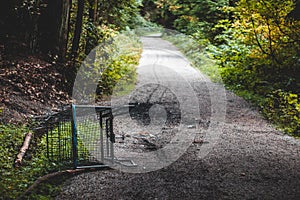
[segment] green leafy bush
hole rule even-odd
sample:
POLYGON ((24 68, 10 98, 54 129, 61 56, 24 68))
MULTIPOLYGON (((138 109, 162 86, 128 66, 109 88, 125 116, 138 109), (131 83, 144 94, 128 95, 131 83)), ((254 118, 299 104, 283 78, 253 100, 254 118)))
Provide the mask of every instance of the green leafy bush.
POLYGON ((264 114, 271 120, 276 122, 286 133, 291 134, 296 136, 300 136, 300 100, 298 95, 280 90, 277 90, 268 95, 264 104, 262 104, 264 114))
POLYGON ((101 96, 106 95, 110 95, 116 90, 121 90, 121 88, 115 88, 116 85, 122 85, 121 81, 122 82, 126 83, 127 86, 135 84, 136 78, 136 66, 138 65, 140 57, 142 50, 141 44, 138 37, 133 33, 128 30, 128 31, 118 35, 114 37, 112 41, 109 42, 109 45, 105 45, 103 48, 101 47, 100 51, 103 51, 100 57, 102 58, 101 62, 96 61, 94 65, 96 71, 100 72, 98 77, 101 77, 98 82, 97 95, 101 96))
POLYGON ((208 49, 211 55, 217 60, 224 83, 238 94, 258 105, 261 104, 263 113, 272 121, 282 127, 285 132, 291 134, 299 135, 299 113, 297 97, 300 93, 300 87, 299 78, 300 74, 299 67, 299 43, 297 31, 300 27, 299 20, 288 19, 288 14, 294 7, 294 2, 290 0, 278 3, 278 1, 271 0, 265 1, 252 1, 240 0, 235 7, 228 8, 234 15, 233 21, 225 20, 221 20, 215 27, 224 31, 215 37, 216 46, 210 45, 208 49))
POLYGON ((52 163, 49 163, 46 157, 46 146, 44 142, 37 138, 33 137, 28 151, 25 158, 23 159, 23 163, 22 167, 18 168, 14 168, 14 160, 19 151, 19 150, 22 145, 25 135, 29 130, 25 126, 18 127, 14 125, 0 125, 0 144, 1 142, 0 151, 0 186, 1 198, 6 199, 14 199, 20 195, 40 176, 45 174, 55 167, 52 163))

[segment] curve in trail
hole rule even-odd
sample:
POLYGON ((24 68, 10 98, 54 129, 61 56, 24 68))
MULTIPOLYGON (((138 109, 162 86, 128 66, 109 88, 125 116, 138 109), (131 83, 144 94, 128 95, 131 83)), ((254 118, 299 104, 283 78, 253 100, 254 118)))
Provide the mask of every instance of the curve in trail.
POLYGON ((300 146, 298 140, 284 135, 275 129, 259 115, 258 111, 242 99, 226 90, 226 99, 222 92, 225 92, 223 87, 210 82, 198 71, 190 67, 189 63, 174 46, 158 37, 143 37, 144 50, 138 70, 139 80, 135 91, 129 95, 115 101, 122 104, 131 103, 137 106, 130 110, 127 114, 116 119, 116 127, 118 133, 126 136, 125 143, 116 143, 116 154, 125 157, 131 154, 133 159, 142 167, 131 171, 130 169, 120 170, 140 173, 126 173, 118 171, 99 171, 78 175, 66 181, 63 186, 62 191, 56 198, 61 199, 300 199, 300 146), (163 156, 155 153, 158 149, 162 149, 171 143, 183 145, 184 148, 167 149, 164 153, 173 153, 174 157, 163 156), (155 148, 150 150, 145 148, 145 140, 154 143, 155 148), (178 159, 174 162, 165 162, 169 160, 178 159), (174 138, 179 139, 178 144, 174 138), (185 144, 183 139, 188 139, 185 144), (158 166, 159 170, 155 170, 158 166))

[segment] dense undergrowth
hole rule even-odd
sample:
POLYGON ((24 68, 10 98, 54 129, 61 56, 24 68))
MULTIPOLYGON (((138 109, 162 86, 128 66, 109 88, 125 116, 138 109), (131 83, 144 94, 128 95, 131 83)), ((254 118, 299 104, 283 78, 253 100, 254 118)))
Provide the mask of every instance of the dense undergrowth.
POLYGON ((111 95, 114 93, 118 92, 119 95, 130 92, 128 91, 131 87, 132 90, 136 82, 136 66, 138 65, 140 57, 142 51, 142 47, 141 43, 138 38, 133 31, 129 30, 120 34, 115 38, 112 45, 109 45, 111 49, 112 53, 106 54, 110 56, 104 63, 108 63, 107 66, 103 65, 103 62, 94 65, 94 67, 98 67, 101 74, 101 78, 98 84, 99 88, 98 89, 100 95, 111 95))
POLYGON ((289 15, 295 7, 295 3, 291 0, 279 3, 276 1, 270 0, 267 2, 261 1, 257 2, 253 1, 249 2, 242 0, 237 3, 235 7, 229 8, 234 13, 235 21, 231 22, 228 20, 220 20, 216 27, 224 30, 214 39, 220 43, 210 46, 209 51, 218 64, 224 83, 232 90, 250 100, 260 107, 261 111, 267 118, 275 123, 287 133, 296 136, 300 136, 300 100, 299 96, 300 92, 300 71, 299 54, 300 46, 299 39, 300 21, 290 18, 289 15))
POLYGON ((14 161, 17 153, 22 145, 25 134, 30 130, 23 126, 19 127, 12 125, 0 125, 0 141, 2 145, 0 147, 0 154, 1 163, 0 161, 1 176, 0 186, 1 194, 1 199, 14 199, 20 196, 39 176, 43 175, 52 171, 56 169, 56 166, 48 161, 45 155, 46 155, 45 141, 41 142, 41 140, 36 137, 32 140, 30 146, 35 148, 30 148, 26 155, 25 159, 23 161, 22 167, 18 168, 14 168, 14 161))

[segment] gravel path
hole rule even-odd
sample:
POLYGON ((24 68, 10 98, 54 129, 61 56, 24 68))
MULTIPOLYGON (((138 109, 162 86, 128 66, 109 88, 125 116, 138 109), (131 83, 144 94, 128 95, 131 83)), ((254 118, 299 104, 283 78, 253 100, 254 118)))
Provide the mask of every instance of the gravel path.
POLYGON ((300 199, 300 161, 299 157, 300 141, 284 135, 275 129, 259 115, 257 111, 242 99, 227 91, 222 86, 211 83, 200 72, 189 66, 188 62, 173 45, 157 37, 142 37, 144 49, 138 70, 139 80, 136 89, 130 95, 112 100, 114 104, 135 104, 125 114, 115 118, 115 132, 120 136, 125 136, 124 140, 118 139, 115 145, 116 157, 130 159, 136 163, 137 167, 129 167, 122 165, 112 166, 117 170, 97 171, 81 174, 68 180, 63 184, 61 193, 55 199, 300 199))

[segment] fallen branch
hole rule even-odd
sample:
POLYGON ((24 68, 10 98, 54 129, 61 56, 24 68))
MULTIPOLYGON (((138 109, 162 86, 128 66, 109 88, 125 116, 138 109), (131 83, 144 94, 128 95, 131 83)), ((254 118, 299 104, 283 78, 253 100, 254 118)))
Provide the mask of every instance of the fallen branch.
POLYGON ((56 177, 60 177, 64 175, 68 175, 75 174, 83 172, 94 171, 92 170, 97 170, 97 168, 92 168, 88 169, 79 169, 67 170, 56 172, 54 172, 38 178, 21 196, 17 199, 25 199, 23 198, 33 192, 35 188, 36 188, 42 183, 48 181, 52 178, 56 177))
POLYGON ((25 154, 29 147, 30 142, 32 137, 32 133, 30 132, 28 133, 27 133, 22 146, 17 156, 16 155, 16 159, 14 165, 16 167, 20 167, 22 165, 22 161, 25 154))
POLYGON ((49 174, 46 175, 38 178, 23 194, 22 197, 24 197, 26 195, 30 194, 37 186, 43 182, 44 182, 54 177, 62 176, 68 174, 72 174, 85 171, 85 169, 77 169, 73 170, 68 170, 56 172, 49 174))

